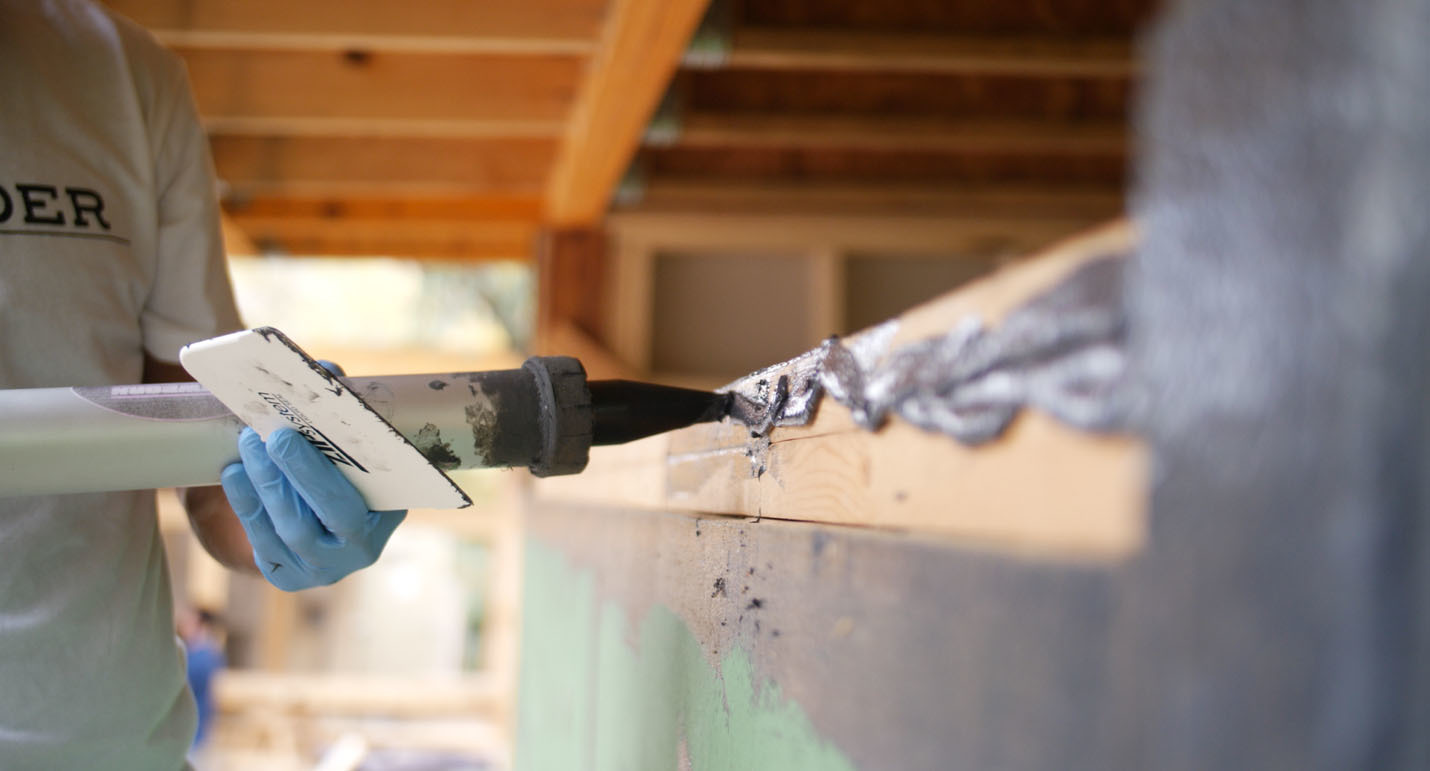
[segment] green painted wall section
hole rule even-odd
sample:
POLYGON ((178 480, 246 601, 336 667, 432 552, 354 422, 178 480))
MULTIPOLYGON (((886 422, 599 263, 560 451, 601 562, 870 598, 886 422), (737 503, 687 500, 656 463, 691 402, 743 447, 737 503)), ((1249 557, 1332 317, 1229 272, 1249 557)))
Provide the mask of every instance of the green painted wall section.
POLYGON ((724 655, 717 667, 712 667, 685 623, 667 608, 657 605, 634 628, 619 604, 597 599, 592 574, 572 569, 559 552, 530 539, 526 549, 524 618, 515 766, 522 771, 664 771, 687 768, 697 771, 747 771, 763 769, 786 771, 843 771, 854 767, 832 744, 818 735, 800 706, 783 698, 774 682, 756 683, 748 653, 738 647, 724 655))

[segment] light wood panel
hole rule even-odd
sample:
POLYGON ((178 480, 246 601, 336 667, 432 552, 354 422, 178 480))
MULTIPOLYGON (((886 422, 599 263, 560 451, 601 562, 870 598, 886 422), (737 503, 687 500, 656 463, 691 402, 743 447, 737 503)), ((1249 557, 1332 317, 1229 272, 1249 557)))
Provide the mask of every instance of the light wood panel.
POLYGON ((660 99, 709 0, 612 0, 598 51, 592 61, 547 186, 548 219, 556 226, 591 225, 600 219, 620 177, 638 147, 645 125, 660 99))
MULTIPOLYGON (((1072 39, 1049 37, 964 37, 837 30, 742 27, 736 31, 727 57, 713 66, 749 69, 802 69, 807 70, 963 73, 1053 76, 1129 77, 1135 70, 1130 43, 1125 39, 1072 39)), ((694 67, 707 60, 690 61, 694 67)))
POLYGON ((258 53, 243 49, 179 47, 178 51, 185 60, 199 110, 206 120, 219 122, 240 119, 355 119, 385 121, 492 121, 515 126, 524 121, 559 121, 566 117, 583 67, 581 57, 413 53, 366 53, 280 50, 258 53))
POLYGON ((343 192, 362 195, 418 194, 423 192, 529 194, 538 192, 555 151, 555 142, 541 139, 510 139, 390 138, 382 140, 346 137, 283 137, 217 136, 211 142, 216 168, 221 179, 237 192, 284 191, 293 194, 343 192))
POLYGON ((477 4, 466 0, 424 0, 418 5, 376 0, 242 0, 107 0, 108 5, 157 33, 161 40, 171 44, 212 44, 270 48, 287 47, 367 48, 389 50, 518 51, 586 54, 599 29, 606 0, 486 0, 477 4))

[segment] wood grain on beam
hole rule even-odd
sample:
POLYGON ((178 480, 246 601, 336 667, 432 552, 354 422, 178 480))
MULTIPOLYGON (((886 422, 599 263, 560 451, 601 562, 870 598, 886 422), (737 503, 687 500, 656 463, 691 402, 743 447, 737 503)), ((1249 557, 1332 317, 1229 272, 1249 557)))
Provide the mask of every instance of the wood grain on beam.
POLYGON ((540 216, 541 202, 538 195, 528 195, 366 196, 355 195, 333 196, 284 196, 264 195, 224 199, 225 210, 232 215, 255 217, 287 217, 410 220, 452 220, 471 219, 494 220, 535 220, 540 216))
MULTIPOLYGON (((1133 554, 1145 540, 1146 455, 1143 446, 1133 438, 1102 436, 1070 429, 1033 410, 1021 414, 1003 438, 981 447, 966 447, 945 436, 920 431, 897 419, 876 434, 856 428, 843 407, 826 399, 811 426, 774 430, 762 474, 756 472, 748 429, 728 423, 701 425, 623 446, 594 449, 588 469, 578 477, 538 480, 535 493, 544 500, 694 511, 865 526, 920 533, 971 545, 1102 559, 1133 554)), ((942 334, 971 316, 992 323, 1089 260, 1127 251, 1131 244, 1130 228, 1120 225, 1092 233, 1013 266, 902 315, 891 348, 942 334)))
POLYGON ((1135 69, 1130 43, 1124 39, 1086 39, 985 37, 981 38, 834 30, 765 28, 738 28, 727 57, 713 66, 748 69, 779 70, 783 69, 994 74, 1045 76, 1130 77, 1135 69))
POLYGON ((555 142, 539 139, 352 138, 216 136, 211 141, 216 168, 221 179, 239 194, 280 191, 292 193, 335 193, 383 195, 426 192, 528 194, 538 192, 555 153, 555 142))
POLYGON ((316 256, 373 256, 459 260, 530 260, 537 228, 533 221, 495 221, 448 219, 391 219, 342 217, 271 216, 236 214, 229 217, 234 226, 244 234, 259 252, 275 251, 291 255, 316 256))
POLYGON ((450 119, 412 119, 218 116, 202 118, 203 125, 208 135, 239 135, 258 136, 289 135, 293 136, 390 138, 394 137, 471 138, 540 138, 557 139, 564 135, 565 124, 558 120, 450 119))
POLYGON ((1051 154, 1092 154, 1119 155, 1125 151, 1127 138, 1124 126, 1110 122, 1089 124, 1030 121, 951 120, 910 117, 743 115, 696 112, 681 119, 679 133, 671 143, 683 147, 817 147, 891 151, 990 152, 1027 152, 1051 154))
POLYGON ((466 0, 425 0, 419 6, 378 0, 243 0, 106 0, 111 7, 153 31, 167 44, 235 46, 272 49, 291 48, 587 54, 598 32, 606 0, 488 0, 477 4, 466 0))
POLYGON ((638 147, 645 126, 675 72, 688 41, 700 19, 708 0, 612 0, 607 21, 568 125, 568 131, 547 185, 548 218, 557 226, 588 226, 600 218, 620 177, 638 147))
POLYGON ((333 121, 352 119, 384 121, 375 128, 390 131, 402 127, 403 122, 431 121, 434 125, 423 133, 451 131, 465 123, 472 130, 482 130, 478 121, 489 121, 488 135, 502 127, 530 130, 523 122, 555 122, 565 120, 583 69, 580 57, 405 53, 354 54, 335 51, 254 51, 184 47, 177 49, 187 65, 197 104, 204 118, 220 127, 258 120, 295 119, 333 121))
POLYGON ((1041 186, 878 183, 759 182, 656 179, 647 183, 638 202, 626 207, 625 211, 661 212, 836 213, 943 214, 954 217, 999 217, 1027 221, 1064 219, 1088 223, 1118 215, 1124 207, 1121 191, 1104 187, 1085 188, 1041 186))

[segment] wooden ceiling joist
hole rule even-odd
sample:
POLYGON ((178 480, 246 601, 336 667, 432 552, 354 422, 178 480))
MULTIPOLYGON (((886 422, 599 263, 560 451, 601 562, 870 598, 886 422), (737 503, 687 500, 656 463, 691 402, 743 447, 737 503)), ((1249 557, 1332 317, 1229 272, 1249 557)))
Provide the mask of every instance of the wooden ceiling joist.
POLYGON ((1074 39, 1039 37, 989 37, 979 38, 824 29, 795 29, 747 27, 736 30, 729 53, 721 60, 703 56, 690 59, 686 65, 748 69, 954 73, 1035 76, 1127 77, 1135 73, 1131 45, 1126 39, 1074 39))
POLYGON ((1061 124, 1044 121, 955 120, 873 116, 808 116, 696 113, 681 118, 677 135, 658 143, 685 147, 762 147, 839 148, 898 151, 977 152, 1026 152, 1056 154, 1122 154, 1126 148, 1126 129, 1112 122, 1061 124))
POLYGON ((234 214, 228 219, 259 250, 309 256, 378 256, 459 260, 529 260, 537 228, 534 221, 443 220, 431 219, 380 219, 234 214))
POLYGON ((450 220, 471 219, 535 221, 541 214, 541 201, 537 195, 489 195, 404 195, 284 196, 262 195, 239 198, 231 197, 225 200, 225 209, 233 214, 250 217, 282 217, 408 220, 450 220))
POLYGON ((584 64, 579 57, 457 54, 363 54, 328 51, 270 51, 259 54, 245 50, 181 47, 199 110, 209 121, 276 120, 363 120, 395 128, 394 122, 432 122, 423 133, 450 131, 465 123, 470 130, 481 131, 480 121, 493 122, 487 133, 499 126, 534 121, 553 123, 564 119, 572 103, 584 64))
POLYGON ((687 180, 667 178, 652 180, 642 188, 638 200, 624 209, 648 212, 664 211, 756 213, 761 212, 930 214, 965 217, 987 217, 1026 221, 1041 219, 1090 223, 1117 215, 1124 207, 1123 195, 1116 188, 1098 187, 1078 188, 1043 186, 923 184, 861 182, 857 183, 687 180))
POLYGON ((218 176, 239 196, 262 193, 378 195, 451 193, 458 194, 494 193, 520 195, 539 193, 555 150, 555 142, 542 139, 491 139, 393 138, 378 140, 348 137, 248 136, 216 136, 210 140, 218 176))
POLYGON ((708 0, 612 0, 598 50, 591 63, 571 115, 566 134, 547 184, 547 217, 555 226, 588 226, 600 219, 621 176, 638 147, 647 122, 657 106, 706 7, 708 0))
POLYGON ((390 119, 358 118, 216 116, 202 119, 206 132, 212 136, 223 135, 273 136, 277 135, 380 138, 421 137, 462 139, 535 138, 559 139, 564 133, 564 123, 558 120, 444 119, 390 119))
POLYGON ((381 0, 252 0, 106 0, 110 6, 156 33, 168 45, 241 47, 263 49, 301 49, 550 54, 589 55, 599 30, 606 0, 487 0, 476 4, 467 0, 425 0, 418 6, 381 0))

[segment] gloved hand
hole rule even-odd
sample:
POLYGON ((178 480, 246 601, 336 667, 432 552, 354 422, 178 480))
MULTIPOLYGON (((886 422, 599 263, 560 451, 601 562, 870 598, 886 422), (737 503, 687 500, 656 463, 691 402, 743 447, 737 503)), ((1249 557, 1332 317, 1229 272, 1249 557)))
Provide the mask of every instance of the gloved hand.
POLYGON ((251 428, 244 428, 238 440, 241 462, 230 464, 221 474, 222 487, 248 536, 257 566, 271 584, 288 592, 328 584, 375 562, 392 533, 405 517, 407 511, 370 512, 362 496, 332 463, 295 430, 285 427, 273 432, 266 445, 251 428))

